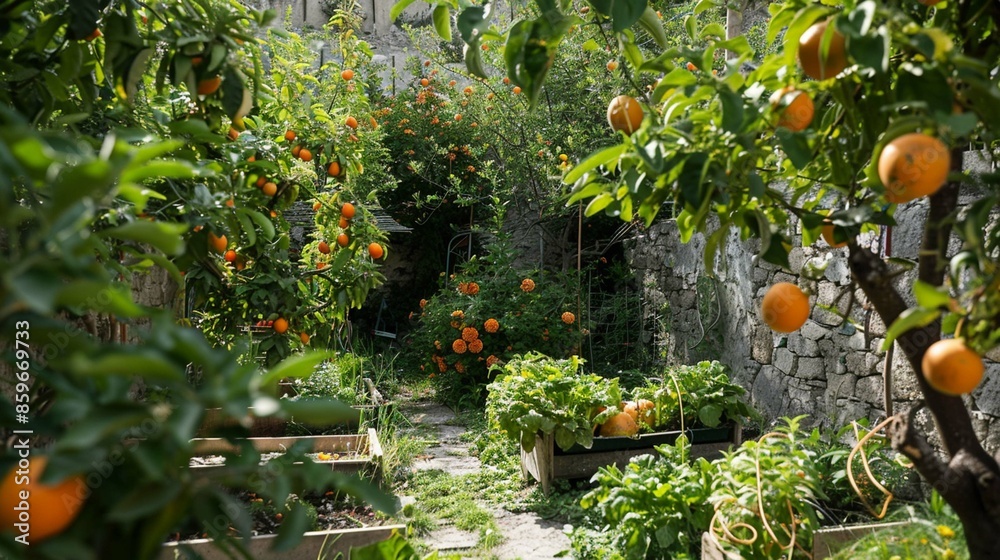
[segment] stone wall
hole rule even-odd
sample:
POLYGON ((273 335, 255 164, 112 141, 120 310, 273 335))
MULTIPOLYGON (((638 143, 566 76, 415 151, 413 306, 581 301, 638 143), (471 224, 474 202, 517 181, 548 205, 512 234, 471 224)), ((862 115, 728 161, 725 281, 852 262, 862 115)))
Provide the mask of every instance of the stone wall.
MULTIPOLYGON (((857 418, 877 419, 886 417, 884 373, 887 353, 881 350, 886 328, 857 289, 850 307, 852 284, 847 262, 847 248, 831 249, 822 240, 812 247, 795 247, 790 254, 791 271, 800 271, 805 264, 826 265, 821 275, 813 280, 758 260, 758 241, 741 241, 735 232, 730 235, 712 266, 713 279, 708 276, 703 257, 705 238, 698 234, 687 244, 681 243, 675 222, 662 220, 630 241, 627 252, 644 292, 646 324, 662 326, 649 334, 674 362, 689 363, 703 359, 718 359, 732 368, 734 378, 747 389, 752 402, 768 420, 807 413, 815 423, 838 426, 857 418), (768 286, 783 280, 811 289, 814 305, 810 319, 800 330, 789 334, 773 333, 759 318, 757 307, 768 286), (849 321, 822 307, 848 312, 849 321)), ((975 420, 991 449, 1000 449, 1000 364, 988 360, 985 382, 968 398, 975 420)), ((916 201, 898 209, 891 239, 891 256, 916 259, 919 249, 926 201, 916 201)), ((896 412, 910 408, 920 397, 912 369, 898 350, 891 359, 892 409, 896 412)), ((910 271, 897 279, 900 292, 909 298, 915 273, 910 271)), ((884 255, 886 238, 871 234, 861 241, 884 255)), ((950 252, 959 248, 956 241, 950 252)))

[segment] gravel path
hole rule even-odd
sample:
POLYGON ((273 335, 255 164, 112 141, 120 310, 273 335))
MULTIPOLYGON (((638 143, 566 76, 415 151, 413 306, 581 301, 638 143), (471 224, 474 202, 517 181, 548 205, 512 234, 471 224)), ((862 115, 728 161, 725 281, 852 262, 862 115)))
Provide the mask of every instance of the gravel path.
MULTIPOLYGON (((451 410, 439 404, 419 401, 405 404, 402 411, 415 426, 420 425, 432 427, 437 435, 435 444, 431 445, 425 454, 412 465, 415 470, 436 469, 455 475, 470 474, 478 471, 481 467, 479 460, 469 455, 469 445, 460 440, 465 428, 451 424, 456 417, 451 410)), ((493 507, 494 517, 504 537, 503 543, 487 552, 491 557, 503 560, 541 560, 557 558, 558 553, 569 548, 569 540, 562 531, 563 525, 543 519, 534 513, 514 513, 493 507)), ((473 553, 478 540, 478 535, 445 525, 433 531, 424 540, 428 546, 443 553, 473 553)), ((463 556, 463 558, 476 558, 476 556, 463 556)))

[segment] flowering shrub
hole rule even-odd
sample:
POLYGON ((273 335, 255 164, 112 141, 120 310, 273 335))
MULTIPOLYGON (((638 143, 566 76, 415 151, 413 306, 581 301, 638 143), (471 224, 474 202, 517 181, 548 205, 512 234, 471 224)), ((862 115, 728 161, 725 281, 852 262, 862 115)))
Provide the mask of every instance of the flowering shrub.
POLYGON ((445 280, 437 293, 430 300, 420 300, 420 310, 413 313, 412 318, 418 321, 418 327, 407 340, 419 367, 437 386, 439 399, 458 404, 464 399, 481 400, 485 395, 489 367, 516 354, 539 352, 558 358, 578 353, 583 335, 576 313, 577 282, 572 275, 537 271, 519 271, 512 268, 504 250, 494 247, 485 258, 473 258, 458 272, 445 280))

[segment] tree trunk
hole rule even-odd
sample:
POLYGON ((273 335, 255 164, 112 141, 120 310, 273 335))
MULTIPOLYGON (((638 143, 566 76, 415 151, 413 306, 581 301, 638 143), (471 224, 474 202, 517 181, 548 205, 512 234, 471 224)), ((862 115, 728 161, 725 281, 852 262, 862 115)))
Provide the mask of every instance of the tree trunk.
MULTIPOLYGON (((947 396, 932 389, 924 379, 921 366, 923 356, 929 346, 940 339, 940 321, 925 327, 908 331, 895 340, 911 366, 925 401, 907 414, 900 413, 891 427, 891 437, 895 449, 911 459, 920 474, 953 508, 962 522, 972 560, 1000 559, 1000 469, 997 460, 986 452, 976 436, 969 411, 960 397, 947 396), (946 455, 931 446, 914 421, 916 413, 924 406, 931 412, 946 455)), ((957 209, 959 185, 950 182, 931 198, 918 265, 919 280, 935 286, 942 284, 948 260, 945 254, 951 230, 944 221, 957 209)), ((891 325, 908 306, 893 284, 893 275, 886 263, 869 250, 852 243, 850 249, 850 267, 854 277, 886 325, 891 325)), ((961 151, 952 154, 952 169, 961 169, 961 151)))

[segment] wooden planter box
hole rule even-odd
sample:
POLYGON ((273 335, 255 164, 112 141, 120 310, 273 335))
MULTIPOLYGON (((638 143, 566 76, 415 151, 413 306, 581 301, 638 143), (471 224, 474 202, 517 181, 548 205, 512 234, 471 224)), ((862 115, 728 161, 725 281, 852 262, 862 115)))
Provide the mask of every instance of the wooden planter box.
MULTIPOLYGON (((366 434, 292 437, 277 437, 247 438, 252 444, 255 450, 262 453, 281 452, 302 440, 311 440, 313 444, 312 452, 337 453, 350 453, 359 455, 351 458, 324 460, 315 460, 316 463, 327 465, 334 471, 369 475, 376 480, 380 480, 383 452, 375 430, 371 427, 366 434)), ((212 455, 238 452, 239 446, 223 438, 200 438, 192 440, 195 454, 212 455)), ((222 465, 202 465, 191 467, 192 473, 197 476, 200 471, 208 473, 207 469, 217 468, 222 465)))
MULTIPOLYGON (((614 464, 623 469, 631 458, 639 455, 655 453, 654 446, 675 443, 682 431, 644 433, 636 437, 595 437, 590 449, 576 445, 565 452, 557 447, 551 434, 538 436, 533 450, 530 454, 521 449, 522 476, 529 481, 529 475, 540 483, 544 494, 548 494, 553 479, 570 479, 587 478, 595 474, 600 467, 614 464)), ((691 442, 691 457, 715 457, 733 445, 739 445, 741 438, 741 427, 737 424, 718 428, 698 428, 685 431, 691 442)))
MULTIPOLYGON (((331 560, 337 558, 349 560, 351 549, 376 543, 387 539, 394 533, 406 534, 406 525, 386 525, 353 529, 306 532, 298 546, 291 550, 281 552, 271 551, 276 535, 265 535, 252 537, 246 545, 251 557, 258 560, 293 560, 326 558, 331 560)), ((197 539, 164 544, 157 560, 169 560, 200 557, 205 560, 229 560, 233 557, 217 547, 212 539, 197 539)))
MULTIPOLYGON (((288 420, 272 416, 258 416, 254 414, 253 407, 247 409, 247 415, 244 420, 249 424, 249 437, 278 437, 285 436, 289 424, 288 420)), ((322 431, 337 427, 348 429, 359 427, 362 420, 368 418, 378 419, 381 413, 391 413, 395 406, 392 402, 379 405, 356 405, 351 407, 358 411, 358 415, 346 421, 334 424, 302 424, 311 431, 322 431)), ((224 416, 221 409, 213 408, 206 410, 202 424, 197 433, 198 437, 211 437, 219 434, 220 430, 227 428, 235 428, 241 424, 241 420, 224 416)))
MULTIPOLYGON (((820 528, 813 532, 812 560, 823 560, 831 557, 840 550, 848 546, 853 542, 873 533, 900 528, 909 525, 909 521, 897 522, 862 524, 828 527, 820 528)), ((739 560, 743 557, 735 552, 724 551, 710 533, 703 533, 702 542, 702 560, 739 560)))

